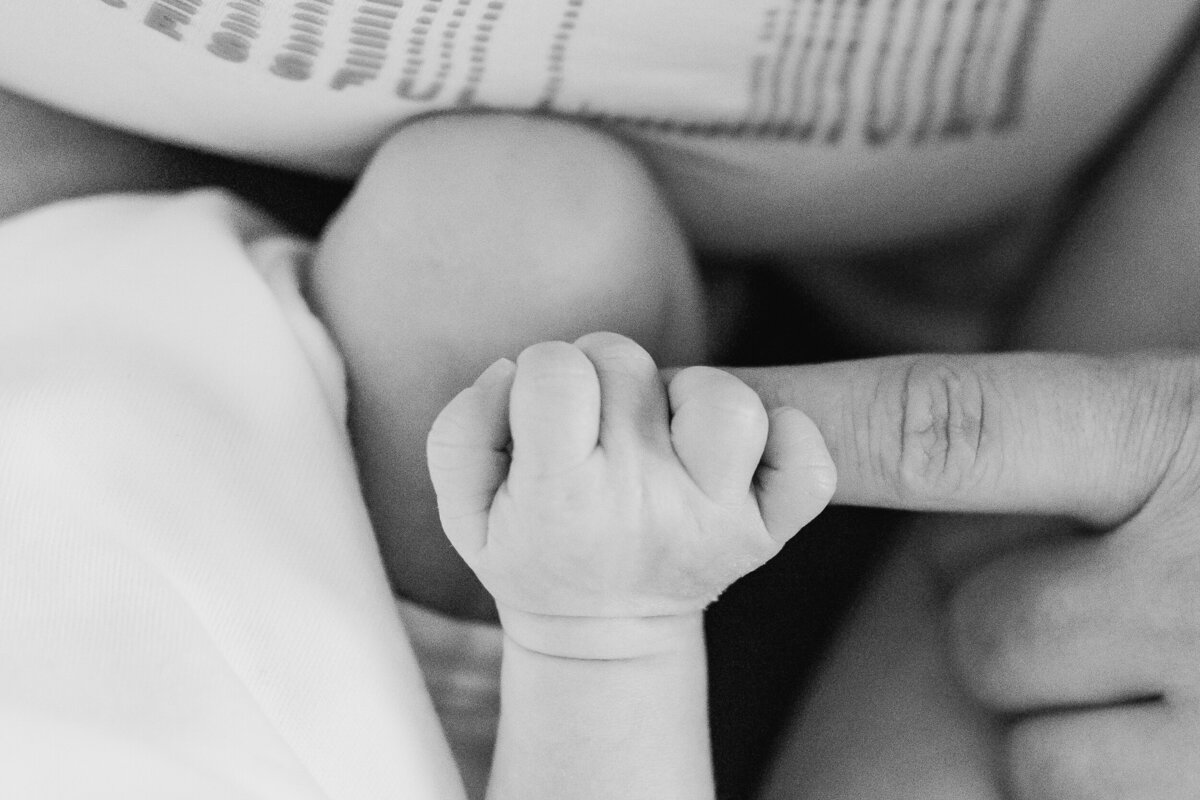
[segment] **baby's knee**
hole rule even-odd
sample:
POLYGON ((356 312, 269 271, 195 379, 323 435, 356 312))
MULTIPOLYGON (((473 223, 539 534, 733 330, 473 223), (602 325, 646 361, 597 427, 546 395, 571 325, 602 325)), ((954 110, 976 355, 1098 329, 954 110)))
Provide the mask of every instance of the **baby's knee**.
POLYGON ((648 170, 623 143, 599 131, 556 119, 495 115, 430 117, 401 129, 381 147, 344 210, 327 232, 317 266, 316 289, 334 294, 347 291, 328 284, 362 281, 363 290, 389 283, 402 285, 410 296, 451 300, 473 297, 492 300, 517 294, 531 295, 549 308, 570 306, 585 297, 592 301, 670 293, 690 281, 691 263, 681 231, 648 170))

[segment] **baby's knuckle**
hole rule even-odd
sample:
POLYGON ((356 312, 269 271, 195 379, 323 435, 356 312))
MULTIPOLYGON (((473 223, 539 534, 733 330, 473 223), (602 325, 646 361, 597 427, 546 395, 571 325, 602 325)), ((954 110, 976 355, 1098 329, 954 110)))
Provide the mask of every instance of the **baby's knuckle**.
POLYGON ((519 366, 528 369, 546 363, 552 364, 573 359, 577 347, 562 341, 553 340, 539 342, 526 346, 519 355, 517 362, 519 366))
POLYGON ((712 396, 714 387, 722 386, 725 378, 736 380, 733 376, 715 368, 706 366, 691 366, 679 370, 669 381, 668 388, 673 404, 678 407, 695 400, 712 396))
POLYGON ((576 340, 575 345, 585 352, 598 357, 626 359, 637 361, 650 360, 650 356, 645 349, 632 339, 619 333, 607 331, 597 331, 585 335, 576 340))
POLYGON ((766 411, 758 401, 756 396, 734 395, 722 398, 713 404, 721 411, 723 417, 730 426, 752 430, 765 429, 768 423, 768 416, 766 411))
POLYGON ((702 402, 723 412, 731 418, 743 418, 747 420, 766 420, 767 413, 757 393, 737 377, 721 369, 704 367, 690 367, 678 373, 671 382, 670 388, 679 405, 689 402, 702 402))
POLYGON ((727 380, 736 381, 737 379, 727 372, 718 368, 705 365, 694 365, 679 369, 671 380, 671 385, 682 389, 686 389, 690 391, 703 389, 712 385, 716 382, 723 382, 727 380))
POLYGON ((757 393, 746 384, 734 376, 717 370, 718 376, 716 380, 719 390, 719 396, 722 404, 729 408, 754 416, 765 416, 766 412, 762 402, 757 393))
POLYGON ((587 356, 574 345, 559 341, 549 341, 531 345, 523 350, 517 360, 517 375, 524 381, 539 385, 554 385, 564 381, 573 382, 581 378, 594 378, 595 371, 587 356))

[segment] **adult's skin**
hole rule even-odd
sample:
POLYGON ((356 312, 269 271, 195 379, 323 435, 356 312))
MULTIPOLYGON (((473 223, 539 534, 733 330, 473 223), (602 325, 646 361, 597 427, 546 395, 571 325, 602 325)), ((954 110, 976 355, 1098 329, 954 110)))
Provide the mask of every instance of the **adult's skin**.
MULTIPOLYGON (((1200 283, 1200 57, 1193 55, 1166 97, 1114 165, 1076 221, 1059 251, 1056 268, 1012 339, 1017 347, 1111 354, 1150 348, 1188 353, 1168 360, 1143 359, 1144 384, 1122 383, 1110 401, 1126 415, 1113 426, 1129 433, 1139 452, 1121 456, 1096 441, 1086 452, 1115 471, 1091 493, 1093 509, 1104 493, 1152 487, 1144 504, 1092 522, 1117 524, 1102 536, 1035 537, 997 557, 972 548, 961 530, 935 542, 935 555, 951 576, 950 643, 956 671, 969 693, 991 711, 1019 721, 1006 727, 1003 770, 1017 800, 1068 799, 1102 796, 1175 800, 1200 794, 1200 657, 1200 557, 1195 394, 1200 328, 1196 310, 1200 283), (1142 461, 1120 476, 1121 457, 1142 461)), ((1090 402, 1092 413, 1106 413, 1102 402, 1090 402)))
POLYGON ((992 710, 1017 716, 1007 735, 1007 765, 1017 798, 1186 797, 1196 792, 1195 748, 1200 741, 1200 636, 1200 601, 1195 590, 1200 576, 1200 433, 1196 403, 1200 359, 1142 355, 1113 358, 1012 353, 992 356, 901 357, 823 366, 738 371, 771 405, 788 404, 805 410, 822 430, 840 473, 835 503, 931 511, 1024 513, 1068 518, 1107 534, 1050 538, 971 565, 960 573, 951 601, 950 647, 968 692, 992 710))
POLYGON ((1111 166, 1055 253, 1054 266, 1011 336, 1017 347, 1112 354, 1142 350, 1142 354, 1103 358, 1034 355, 890 360, 747 375, 774 402, 796 402, 819 419, 841 468, 840 502, 940 511, 989 512, 991 517, 932 515, 918 526, 927 539, 899 553, 838 645, 777 766, 768 797, 794 796, 798 788, 823 796, 1043 800, 1107 797, 1167 800, 1195 797, 1200 789, 1200 713, 1198 564, 1200 555, 1195 386, 1200 372, 1195 308, 1199 271, 1200 59, 1193 56, 1149 118, 1111 166), (840 732, 852 731, 852 745, 828 749, 840 732), (945 615, 945 653, 932 614, 945 615), (1148 348, 1171 348, 1173 356, 1148 354, 1148 348))

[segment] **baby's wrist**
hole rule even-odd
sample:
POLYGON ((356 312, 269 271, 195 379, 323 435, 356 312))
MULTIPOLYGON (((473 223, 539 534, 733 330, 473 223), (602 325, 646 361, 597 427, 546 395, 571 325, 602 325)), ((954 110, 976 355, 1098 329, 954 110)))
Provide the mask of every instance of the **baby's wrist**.
POLYGON ((703 615, 701 611, 672 615, 641 617, 598 617, 564 616, 531 613, 499 605, 499 614, 506 638, 523 649, 551 657, 581 660, 626 660, 663 655, 691 649, 697 641, 703 641, 703 615))

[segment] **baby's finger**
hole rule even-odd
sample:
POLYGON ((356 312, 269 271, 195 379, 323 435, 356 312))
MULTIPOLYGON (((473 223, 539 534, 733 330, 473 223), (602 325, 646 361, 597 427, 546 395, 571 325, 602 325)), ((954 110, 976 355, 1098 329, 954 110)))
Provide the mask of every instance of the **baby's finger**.
POLYGON ((668 388, 671 415, 671 440, 677 455, 696 485, 711 499, 722 504, 743 503, 749 495, 751 484, 762 457, 768 433, 768 417, 756 393, 729 373, 711 367, 691 367, 676 374, 668 388))
POLYGON ((754 478, 760 512, 765 525, 772 537, 781 542, 786 541, 824 509, 832 497, 837 484, 837 472, 832 458, 816 425, 803 413, 793 407, 778 407, 769 413, 769 432, 762 462, 754 478))
POLYGON ((461 550, 472 551, 482 546, 485 539, 488 512, 495 494, 507 475, 509 462, 508 445, 510 436, 508 420, 509 396, 516 367, 509 359, 500 359, 483 372, 472 386, 458 394, 435 419, 427 439, 427 460, 443 527, 454 545, 461 550))
POLYGON ((615 333, 597 332, 579 338, 575 343, 593 363, 599 380, 602 402, 600 425, 600 441, 606 447, 621 447, 624 442, 637 449, 645 442, 666 448, 668 409, 662 381, 653 359, 645 349, 631 339, 615 333))
POLYGON ((519 357, 510 400, 510 422, 513 444, 513 473, 535 477, 570 469, 582 463, 594 450, 598 443, 600 419, 600 386, 594 365, 579 348, 563 342, 545 342, 526 348, 519 357))

